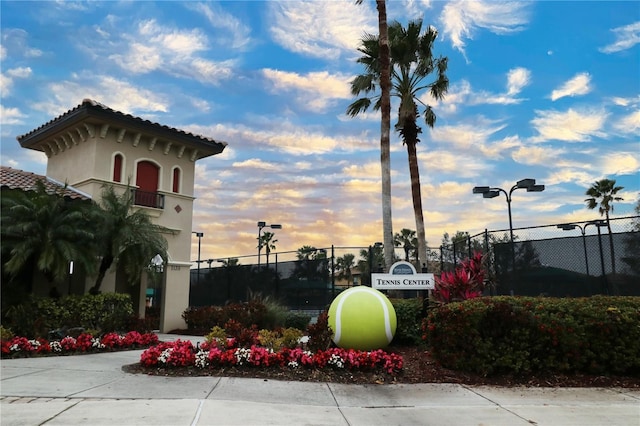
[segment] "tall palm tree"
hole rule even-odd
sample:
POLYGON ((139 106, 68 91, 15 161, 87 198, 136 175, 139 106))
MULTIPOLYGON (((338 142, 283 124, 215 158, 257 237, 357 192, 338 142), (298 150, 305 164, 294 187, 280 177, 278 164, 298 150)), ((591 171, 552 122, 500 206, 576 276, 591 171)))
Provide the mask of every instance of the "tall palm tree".
POLYGON ((98 207, 95 212, 96 227, 99 232, 100 252, 101 259, 95 284, 90 290, 91 293, 98 293, 105 275, 112 265, 117 265, 122 267, 130 284, 135 283, 154 257, 159 254, 163 259, 167 259, 167 251, 168 245, 164 235, 172 232, 167 228, 154 224, 149 216, 144 210, 135 208, 131 190, 127 190, 121 195, 116 194, 113 186, 104 186, 98 207))
MULTIPOLYGON (((381 93, 380 98, 381 122, 380 154, 381 166, 381 189, 383 231, 384 253, 384 258, 386 270, 390 268, 393 263, 394 255, 392 221, 390 162, 390 113, 391 109, 390 94, 391 87, 390 70, 390 56, 386 7, 386 0, 375 0, 378 13, 378 27, 379 31, 378 46, 378 63, 377 67, 380 71, 378 79, 381 93)), ((361 4, 363 0, 356 0, 356 4, 361 4)))
POLYGON ((410 261, 410 255, 413 250, 416 253, 417 244, 416 231, 405 228, 403 228, 400 232, 395 234, 394 239, 394 245, 397 247, 403 247, 405 254, 405 261, 410 261))
POLYGON ((33 270, 41 271, 52 287, 69 277, 70 261, 89 274, 95 272, 95 237, 90 224, 89 202, 67 199, 62 195, 63 191, 49 192, 42 181, 37 181, 35 191, 16 191, 9 194, 3 194, 2 211, 2 236, 3 252, 8 254, 8 260, 5 264, 6 271, 14 278, 27 270, 29 277, 29 286, 32 286, 33 270))
POLYGON ((266 256, 266 263, 267 269, 269 266, 269 256, 271 251, 276 249, 275 243, 279 241, 275 238, 275 234, 271 232, 265 232, 260 236, 259 245, 260 248, 264 247, 266 256))
MULTIPOLYGON (((392 95, 399 99, 398 120, 395 127, 403 139, 403 143, 407 146, 413 203, 418 242, 419 265, 427 262, 426 243, 419 173, 416 148, 419 141, 418 136, 422 131, 417 122, 420 115, 418 106, 422 105, 425 122, 430 127, 435 126, 436 116, 432 108, 419 99, 421 93, 427 89, 434 99, 439 100, 443 99, 448 90, 449 82, 446 73, 448 62, 446 57, 434 57, 432 51, 437 35, 437 30, 431 26, 422 34, 422 20, 416 20, 408 23, 406 30, 398 21, 388 26, 390 52, 392 95), (433 81, 427 82, 423 81, 433 73, 434 77, 433 81)), ((382 107, 381 97, 377 92, 376 84, 381 77, 381 67, 378 61, 379 42, 376 36, 366 34, 362 40, 362 45, 358 50, 365 55, 357 60, 365 66, 365 74, 359 75, 352 81, 351 92, 355 95, 364 94, 365 96, 356 100, 348 107, 347 112, 351 117, 365 111, 372 105, 376 110, 382 107)))
POLYGON ((624 188, 621 186, 616 186, 616 182, 617 181, 605 178, 595 182, 585 193, 589 198, 585 199, 588 209, 595 209, 597 206, 601 216, 605 215, 609 236, 612 267, 612 273, 616 274, 615 264, 614 247, 609 212, 614 210, 613 203, 615 201, 621 201, 624 199, 615 195, 624 188))

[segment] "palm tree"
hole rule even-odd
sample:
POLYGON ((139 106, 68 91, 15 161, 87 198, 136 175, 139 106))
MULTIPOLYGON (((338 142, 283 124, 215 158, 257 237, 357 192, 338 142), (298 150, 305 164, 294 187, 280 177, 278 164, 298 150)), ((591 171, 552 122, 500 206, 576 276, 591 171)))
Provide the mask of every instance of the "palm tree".
POLYGON ((395 234, 394 239, 394 245, 397 247, 403 247, 405 254, 405 261, 410 261, 410 254, 412 250, 416 254, 417 240, 416 235, 416 231, 411 230, 404 227, 399 233, 395 234))
POLYGON ((71 200, 63 196, 63 190, 50 193, 42 181, 37 181, 35 191, 21 191, 3 195, 2 212, 2 234, 3 252, 8 254, 9 259, 5 264, 6 271, 13 277, 27 272, 29 285, 32 286, 33 271, 37 270, 42 272, 52 288, 68 277, 71 261, 86 272, 92 274, 95 270, 95 237, 91 229, 89 210, 90 202, 71 200))
MULTIPOLYGON (((418 136, 422 130, 416 123, 420 115, 418 103, 424 107, 423 113, 426 124, 430 127, 435 126, 436 115, 430 106, 423 103, 419 98, 421 92, 427 89, 434 99, 441 100, 448 90, 449 81, 446 75, 448 61, 446 57, 435 58, 432 53, 433 44, 437 37, 437 30, 431 26, 422 34, 422 20, 410 21, 406 29, 398 22, 393 23, 388 27, 391 67, 392 96, 399 97, 398 121, 395 127, 403 139, 403 143, 407 146, 414 212, 417 232, 419 260, 421 265, 427 262, 426 243, 419 173, 416 146, 419 141, 418 136), (435 79, 430 82, 424 82, 425 78, 435 72, 435 79)), ((347 112, 352 117, 367 110, 372 104, 374 109, 382 108, 381 97, 377 93, 376 83, 381 77, 378 55, 379 45, 377 37, 366 34, 359 49, 364 55, 357 61, 365 65, 365 74, 359 75, 352 81, 351 92, 355 95, 362 93, 368 96, 357 99, 348 107, 347 112)))
POLYGON ((615 195, 624 188, 621 186, 615 186, 617 181, 605 178, 595 182, 586 192, 586 195, 590 197, 585 200, 588 209, 595 209, 597 206, 601 216, 605 216, 609 234, 611 258, 612 264, 612 273, 616 274, 615 265, 614 247, 609 212, 614 210, 613 203, 615 201, 621 201, 624 199, 615 195))
POLYGON ((275 234, 271 232, 264 232, 261 236, 259 242, 259 246, 260 250, 263 246, 265 249, 266 259, 266 263, 267 269, 269 266, 269 256, 271 251, 276 249, 275 243, 279 241, 274 239, 275 234))
POLYGON ((347 283, 349 287, 353 280, 352 270, 355 266, 355 255, 351 253, 348 253, 336 259, 336 268, 338 271, 338 280, 345 280, 347 283))
MULTIPOLYGON (((375 0, 378 13, 378 23, 379 31, 378 48, 379 74, 381 122, 381 137, 380 142, 381 158, 381 188, 384 254, 385 267, 388 271, 394 260, 392 220, 391 197, 390 158, 390 112, 391 108, 390 97, 391 82, 390 77, 390 57, 387 20, 386 5, 386 0, 375 0)), ((361 4, 363 0, 356 0, 356 4, 361 4)))
POLYGON ((115 264, 122 267, 130 284, 135 283, 154 257, 159 254, 163 259, 167 259, 167 242, 162 234, 172 233, 169 229, 152 223, 150 216, 144 210, 134 208, 134 202, 131 191, 127 190, 121 195, 116 194, 113 186, 104 186, 98 207, 95 212, 96 227, 99 232, 100 252, 101 259, 95 284, 90 290, 91 293, 98 293, 103 280, 110 267, 115 264))

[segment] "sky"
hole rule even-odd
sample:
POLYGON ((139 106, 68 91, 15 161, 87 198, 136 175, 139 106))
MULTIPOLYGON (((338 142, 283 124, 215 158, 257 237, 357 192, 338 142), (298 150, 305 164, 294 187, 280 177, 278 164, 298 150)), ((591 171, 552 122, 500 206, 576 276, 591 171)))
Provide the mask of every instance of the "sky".
MULTIPOLYGON (((277 252, 294 251, 301 247, 359 247, 382 241, 379 111, 351 118, 344 113, 355 97, 350 93, 350 81, 364 69, 356 62, 360 41, 365 33, 377 34, 377 13, 374 1, 308 1, 152 2, 147 1, 1 2, 0 86, 1 164, 45 175, 46 155, 21 148, 15 139, 90 98, 116 110, 229 143, 223 154, 197 161, 193 231, 203 232, 201 258, 223 258, 256 254, 258 221, 283 225, 275 233, 277 252)), ((485 185, 509 190, 519 179, 532 178, 547 188, 538 194, 516 189, 511 197, 514 228, 598 219, 598 212, 586 208, 584 191, 598 179, 615 179, 625 200, 615 203, 613 217, 632 216, 640 193, 640 4, 634 1, 526 2, 397 0, 388 2, 388 20, 404 23, 421 18, 439 31, 433 54, 448 57, 450 87, 444 100, 437 101, 422 93, 419 98, 434 109, 438 119, 433 130, 422 124, 418 155, 427 243, 439 247, 444 233, 509 229, 506 196, 487 200, 471 193, 474 186, 485 185)), ((415 228, 406 148, 391 127, 392 232, 415 228)), ((196 260, 198 241, 194 236, 191 256, 196 260)), ((396 119, 397 101, 392 101, 392 125, 396 119)))

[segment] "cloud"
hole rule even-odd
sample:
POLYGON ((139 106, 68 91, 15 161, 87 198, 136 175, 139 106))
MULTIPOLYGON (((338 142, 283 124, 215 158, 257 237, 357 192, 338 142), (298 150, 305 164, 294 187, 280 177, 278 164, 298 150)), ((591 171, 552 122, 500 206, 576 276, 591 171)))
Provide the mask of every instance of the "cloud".
POLYGON ((482 152, 490 136, 506 127, 506 125, 498 122, 489 120, 482 118, 478 118, 474 123, 464 123, 456 125, 451 125, 437 126, 430 130, 432 141, 438 143, 454 147, 460 150, 470 150, 473 152, 482 152))
POLYGON ((525 68, 519 67, 510 70, 507 75, 507 95, 513 96, 519 93, 525 87, 530 83, 531 77, 531 72, 525 68))
POLYGON ((497 34, 506 34, 523 30, 529 19, 529 2, 508 1, 504 2, 455 0, 445 5, 439 19, 444 29, 444 34, 449 37, 453 46, 465 56, 465 39, 473 39, 473 34, 481 28, 497 34))
POLYGON ((24 121, 22 119, 26 117, 18 108, 6 108, 0 104, 0 125, 9 125, 24 124, 24 121))
MULTIPOLYGON (((194 79, 202 83, 216 85, 232 76, 233 60, 214 62, 199 55, 208 50, 209 40, 205 33, 198 29, 183 30, 159 25, 154 19, 138 22, 137 34, 126 34, 122 36, 126 48, 122 49, 124 53, 115 53, 108 55, 109 59, 128 72, 136 74, 145 74, 155 71, 165 72, 176 77, 194 79)), ((113 49, 110 43, 107 48, 113 49)))
POLYGON ((270 69, 265 69, 261 72, 273 85, 272 92, 277 93, 284 91, 295 91, 299 93, 297 99, 299 104, 306 109, 315 110, 323 110, 330 106, 335 99, 351 99, 349 86, 352 76, 337 74, 331 75, 327 71, 317 72, 311 72, 304 75, 292 72, 288 72, 270 69))
POLYGON ((622 133, 636 134, 640 133, 640 110, 637 110, 623 117, 613 125, 615 129, 622 133))
POLYGON ((574 77, 564 83, 560 88, 553 90, 550 96, 551 100, 555 101, 563 97, 571 96, 584 95, 590 92, 592 88, 590 86, 591 77, 586 71, 575 75, 574 77))
POLYGON ((2 31, 2 51, 3 59, 9 55, 17 57, 32 58, 39 57, 43 55, 42 51, 38 49, 30 47, 28 42, 29 34, 25 31, 21 29, 10 28, 2 31))
POLYGON ((269 163, 257 158, 254 158, 240 162, 234 162, 232 167, 237 168, 260 169, 270 171, 276 171, 280 168, 273 163, 269 163))
POLYGON ((617 52, 631 48, 640 42, 640 20, 631 24, 624 26, 611 29, 611 31, 615 34, 616 40, 611 44, 599 49, 602 52, 608 54, 617 52))
POLYGON ((539 135, 531 139, 534 142, 538 142, 552 140, 557 140, 569 142, 582 142, 589 141, 592 136, 605 136, 601 130, 608 116, 606 112, 602 110, 596 110, 581 112, 569 108, 566 112, 552 111, 535 111, 537 117, 530 121, 534 128, 538 131, 539 135))
POLYGON ((22 78, 22 79, 30 77, 32 75, 32 71, 30 67, 20 67, 7 70, 5 75, 5 73, 0 74, 0 91, 3 96, 7 96, 11 91, 15 78, 22 78))
POLYGON ((452 114, 458 111, 458 105, 472 106, 475 105, 494 105, 498 104, 507 105, 517 104, 521 103, 524 99, 515 97, 521 92, 523 88, 529 85, 531 81, 531 73, 528 69, 521 67, 510 69, 506 75, 507 80, 506 85, 506 92, 502 93, 493 93, 486 91, 474 91, 467 80, 462 80, 452 85, 443 101, 438 101, 434 100, 428 92, 421 96, 421 100, 425 103, 434 106, 439 106, 439 110, 447 114, 452 114))
POLYGON ((607 154, 605 158, 600 159, 599 163, 602 171, 602 174, 606 176, 625 175, 631 175, 640 172, 640 160, 638 157, 638 153, 628 152, 613 152, 607 154))
POLYGON ((186 7, 191 9, 205 16, 209 23, 215 28, 221 30, 218 35, 219 41, 231 48, 236 49, 245 50, 252 41, 250 36, 251 30, 248 26, 243 24, 238 18, 226 12, 216 4, 210 3, 206 4, 200 3, 194 4, 186 3, 186 7))
POLYGON ((269 2, 271 34, 275 42, 290 51, 304 55, 333 61, 345 53, 352 56, 360 43, 363 33, 377 34, 377 14, 368 1, 358 5, 350 0, 326 1, 269 2))
POLYGON ((548 166, 558 166, 558 160, 565 151, 564 150, 538 146, 521 146, 512 153, 513 160, 520 164, 548 166))
POLYGON ((60 114, 68 110, 70 106, 77 105, 83 98, 91 98, 116 110, 126 113, 153 112, 168 112, 169 103, 161 96, 152 91, 138 88, 124 81, 108 76, 102 75, 92 76, 74 76, 75 80, 52 83, 48 85, 47 101, 36 102, 33 106, 34 109, 49 113, 60 114))

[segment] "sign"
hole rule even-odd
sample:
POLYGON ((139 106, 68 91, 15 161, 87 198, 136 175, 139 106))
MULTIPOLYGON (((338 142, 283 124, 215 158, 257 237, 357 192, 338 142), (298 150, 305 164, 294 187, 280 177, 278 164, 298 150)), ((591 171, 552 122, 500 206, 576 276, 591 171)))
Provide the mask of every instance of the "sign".
POLYGON ((414 266, 410 263, 405 261, 399 261, 392 265, 388 274, 372 274, 372 287, 379 290, 427 290, 435 288, 434 274, 430 273, 417 273, 414 266))

